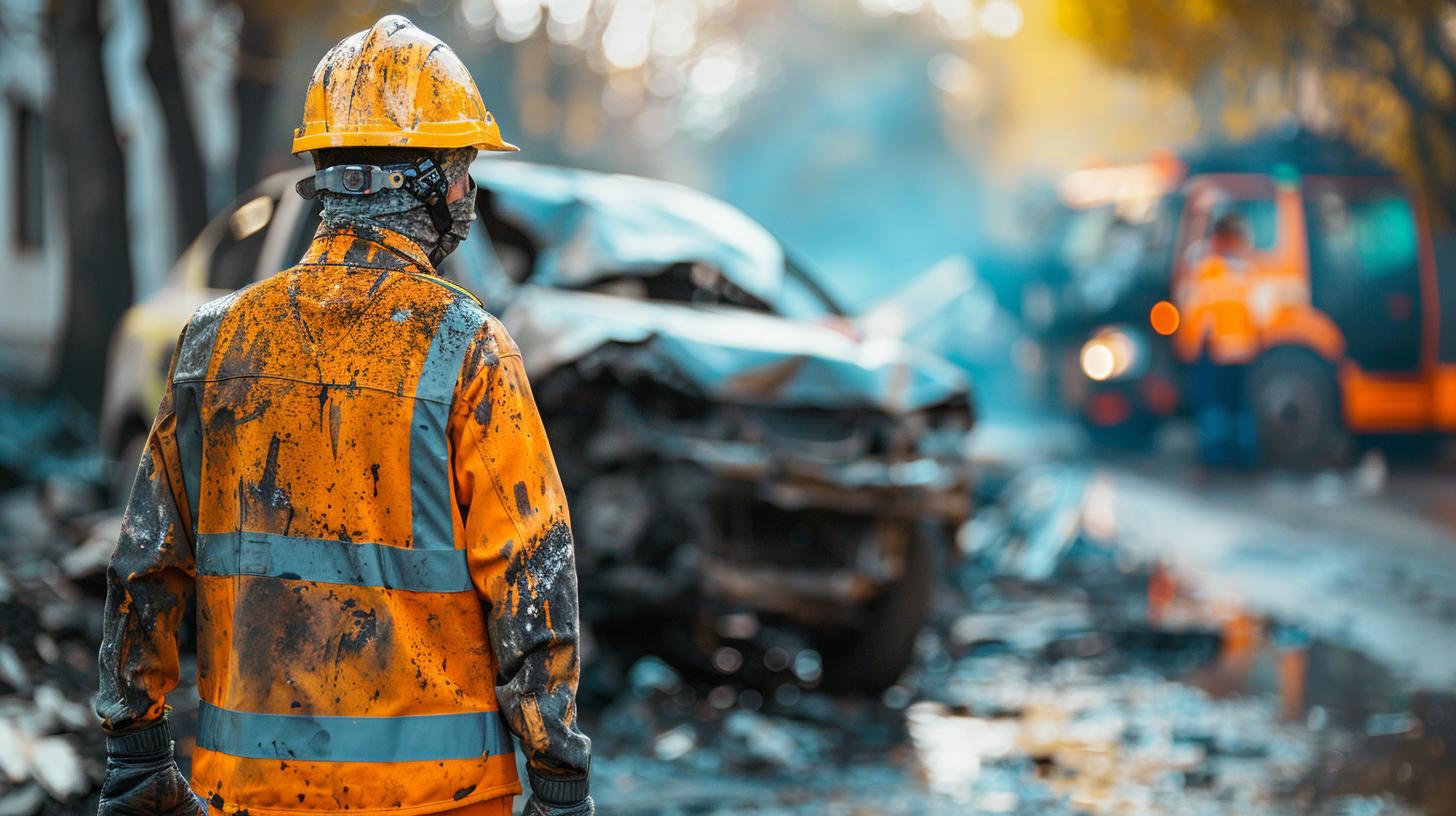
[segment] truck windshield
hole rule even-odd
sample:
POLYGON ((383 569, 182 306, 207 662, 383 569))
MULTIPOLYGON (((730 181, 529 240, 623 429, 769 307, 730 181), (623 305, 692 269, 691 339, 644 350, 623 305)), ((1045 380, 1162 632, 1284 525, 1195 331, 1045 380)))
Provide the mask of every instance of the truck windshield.
POLYGON ((1422 316, 1418 226, 1413 207, 1407 194, 1392 182, 1352 179, 1310 178, 1305 181, 1306 215, 1309 228, 1311 303, 1334 319, 1346 336, 1348 356, 1367 370, 1394 372, 1415 370, 1419 366, 1422 316))
POLYGON ((1262 252, 1270 251, 1275 247, 1277 238, 1276 204, 1274 200, 1269 198, 1230 200, 1228 209, 1241 215, 1249 228, 1253 249, 1262 252))
POLYGON ((1355 191, 1327 187, 1312 191, 1311 260, 1348 284, 1354 284, 1363 279, 1391 280, 1403 276, 1415 277, 1419 250, 1414 212, 1408 199, 1398 191, 1386 189, 1355 191))
POLYGON ((1165 196, 1133 219, 1112 205, 1076 210, 1068 220, 1060 247, 1060 256, 1070 277, 1068 293, 1079 309, 1088 314, 1099 314, 1129 302, 1128 298, 1145 287, 1166 288, 1176 209, 1175 202, 1165 196))

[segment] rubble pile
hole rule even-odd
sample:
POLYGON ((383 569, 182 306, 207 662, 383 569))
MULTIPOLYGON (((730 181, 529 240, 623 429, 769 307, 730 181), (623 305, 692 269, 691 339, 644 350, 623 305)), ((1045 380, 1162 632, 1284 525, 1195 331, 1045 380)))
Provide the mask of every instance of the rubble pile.
POLYGON ((765 696, 754 687, 692 682, 653 656, 633 664, 623 693, 598 710, 585 712, 597 746, 593 772, 599 807, 604 813, 701 814, 759 813, 808 814, 946 814, 960 812, 916 783, 914 771, 907 766, 901 713, 870 700, 833 697, 815 690, 765 696))
POLYGON ((0 564, 0 773, 0 812, 3 816, 94 811, 94 804, 81 804, 100 783, 104 770, 104 744, 89 703, 96 684, 96 653, 105 588, 101 578, 119 524, 114 514, 90 513, 57 523, 56 507, 46 490, 22 489, 0 496, 0 535, 4 536, 7 557, 0 564))
POLYGON ((0 816, 96 812, 96 790, 104 774, 104 741, 91 710, 105 586, 104 571, 119 529, 119 515, 104 506, 104 465, 96 451, 82 442, 90 432, 82 416, 53 403, 0 402, 0 816))

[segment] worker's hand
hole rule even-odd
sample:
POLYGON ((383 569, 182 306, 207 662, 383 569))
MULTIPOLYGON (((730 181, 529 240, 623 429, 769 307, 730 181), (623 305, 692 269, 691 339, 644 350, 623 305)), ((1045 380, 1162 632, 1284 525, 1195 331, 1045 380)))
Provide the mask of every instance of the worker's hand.
POLYGON ((99 816, 207 816, 207 807, 194 793, 176 765, 170 734, 164 721, 146 730, 108 739, 107 773, 100 794, 99 816))
POLYGON ((523 812, 523 816, 594 816, 595 811, 593 799, 589 795, 575 804, 567 805, 548 803, 533 795, 528 800, 523 812))
POLYGON ((109 757, 107 774, 101 790, 99 816, 149 816, 155 814, 166 816, 205 816, 207 811, 179 770, 169 750, 165 756, 148 759, 132 757, 109 757))

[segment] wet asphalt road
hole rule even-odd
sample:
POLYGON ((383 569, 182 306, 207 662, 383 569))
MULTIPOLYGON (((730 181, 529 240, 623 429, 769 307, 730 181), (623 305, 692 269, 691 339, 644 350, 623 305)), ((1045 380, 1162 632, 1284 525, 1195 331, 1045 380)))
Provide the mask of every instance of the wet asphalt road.
POLYGON ((964 555, 938 591, 934 624, 919 638, 916 666, 879 700, 834 699, 807 689, 790 701, 702 678, 685 679, 653 659, 633 667, 620 695, 586 712, 600 751, 595 768, 599 808, 604 814, 1139 813, 1194 814, 1456 814, 1456 642, 1456 518, 1443 501, 1456 479, 1440 470, 1366 468, 1319 476, 1204 474, 1173 459, 1117 457, 1057 463, 1056 459, 987 463, 1005 479, 959 542, 964 555))

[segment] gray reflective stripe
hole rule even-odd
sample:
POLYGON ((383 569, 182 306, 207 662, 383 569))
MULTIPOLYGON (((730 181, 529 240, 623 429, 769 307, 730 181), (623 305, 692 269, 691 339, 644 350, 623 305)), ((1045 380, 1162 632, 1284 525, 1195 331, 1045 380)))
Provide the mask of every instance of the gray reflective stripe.
POLYGON ((366 543, 356 543, 249 532, 204 534, 200 536, 197 551, 197 570, 201 575, 224 576, 251 575, 422 592, 466 592, 472 589, 465 552, 461 550, 418 550, 366 543))
POLYGON ((201 702, 196 743, 202 748, 240 757, 264 759, 293 759, 301 761, 374 762, 432 761, 512 754, 515 749, 499 712, 475 712, 454 714, 387 717, 356 717, 262 714, 232 711, 201 702))
POLYGON ((196 540, 200 502, 202 446, 202 434, 200 417, 202 384, 198 382, 173 384, 173 407, 175 419, 175 435, 184 490, 187 498, 192 538, 196 540))
POLYGON ((411 505, 413 546, 417 549, 454 549, 454 540, 449 482, 451 473, 446 430, 449 409, 467 349, 486 319, 484 312, 474 304, 458 298, 446 308, 423 365, 415 394, 410 436, 411 505))
POLYGON ((173 407, 176 420, 176 437, 184 487, 187 496, 194 537, 198 524, 203 444, 201 414, 203 382, 208 373, 220 326, 228 310, 238 296, 236 292, 201 305, 192 316, 183 337, 173 377, 173 407))
POLYGON ((449 503, 449 469, 446 429, 448 407, 432 402, 416 399, 411 424, 410 462, 411 484, 412 542, 414 547, 421 550, 453 548, 453 526, 449 503))

